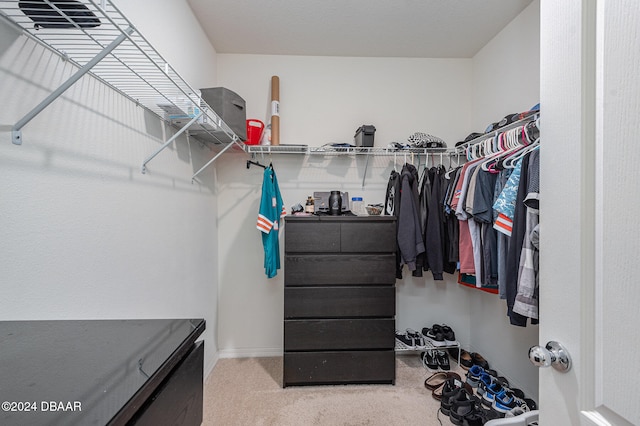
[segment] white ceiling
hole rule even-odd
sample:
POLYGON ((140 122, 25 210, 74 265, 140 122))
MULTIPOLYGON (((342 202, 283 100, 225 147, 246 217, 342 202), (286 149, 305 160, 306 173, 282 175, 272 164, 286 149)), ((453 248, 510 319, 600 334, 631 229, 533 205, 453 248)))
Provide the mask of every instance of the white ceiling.
POLYGON ((329 56, 464 58, 472 57, 533 0, 268 0, 187 0, 217 52, 222 53, 329 56))

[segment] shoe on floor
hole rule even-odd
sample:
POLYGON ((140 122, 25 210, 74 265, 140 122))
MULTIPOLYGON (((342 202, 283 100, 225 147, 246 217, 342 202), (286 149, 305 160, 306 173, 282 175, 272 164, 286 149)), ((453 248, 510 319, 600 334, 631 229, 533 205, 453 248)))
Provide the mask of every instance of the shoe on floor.
POLYGON ((466 382, 473 388, 478 388, 481 376, 484 372, 483 368, 477 365, 473 365, 466 373, 466 382))
POLYGON ((408 328, 406 331, 406 334, 408 338, 412 339, 412 341, 414 348, 419 347, 424 347, 425 345, 424 336, 416 331, 412 329, 408 328))
POLYGON ((429 340, 434 347, 442 347, 447 345, 444 336, 442 332, 442 328, 439 324, 435 324, 430 328, 423 328, 422 331, 423 336, 428 340, 429 340))
POLYGON ((463 349, 460 349, 460 365, 463 369, 468 370, 474 365, 471 354, 467 351, 463 349))
POLYGON ((471 355, 473 364, 481 367, 486 370, 489 369, 489 364, 485 358, 481 355, 479 353, 473 352, 471 355))
POLYGON ((505 388, 497 394, 496 393, 495 398, 492 404, 492 408, 498 412, 504 415, 508 412, 517 407, 527 406, 525 401, 515 395, 513 391, 505 388))
POLYGON ((423 362, 423 365, 429 369, 434 370, 436 370, 440 367, 436 358, 435 350, 428 350, 426 351, 421 353, 421 358, 423 362))
POLYGON ((441 329, 444 339, 446 345, 456 345, 457 343, 454 331, 448 326, 443 324, 441 329))
POLYGON ((473 394, 468 392, 464 389, 462 389, 457 394, 450 399, 451 405, 449 415, 451 422, 456 425, 463 425, 464 417, 474 411, 478 403, 478 399, 473 394))
POLYGON ((485 372, 484 372, 480 374, 480 375, 476 392, 479 397, 482 397, 487 390, 487 389, 494 381, 493 376, 485 372))
POLYGON ((409 349, 413 349, 415 348, 413 339, 409 337, 406 333, 401 333, 397 331, 395 333, 395 339, 409 349))
POLYGON ((450 366, 448 354, 446 351, 440 350, 434 351, 435 353, 435 359, 437 363, 439 368, 446 371, 450 370, 450 366))
MULTIPOLYGON (((441 371, 433 374, 425 380, 424 384, 427 389, 434 391, 439 388, 441 388, 444 383, 448 379, 452 378, 456 379, 461 382, 462 381, 460 375, 454 372, 447 372, 441 371)), ((441 391, 438 395, 441 396, 441 391)), ((440 398, 434 398, 439 399, 440 398)))
POLYGON ((442 387, 440 392, 441 396, 440 403, 441 401, 440 411, 445 415, 449 416, 452 400, 458 392, 465 391, 470 394, 473 394, 473 389, 467 384, 453 377, 446 380, 442 387))

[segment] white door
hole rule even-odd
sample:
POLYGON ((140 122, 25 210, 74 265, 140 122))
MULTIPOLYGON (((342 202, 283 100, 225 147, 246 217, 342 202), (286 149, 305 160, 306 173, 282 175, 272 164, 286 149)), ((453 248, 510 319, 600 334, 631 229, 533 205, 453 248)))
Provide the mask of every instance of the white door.
POLYGON ((540 280, 540 345, 556 340, 564 345, 573 358, 573 368, 567 373, 561 373, 551 368, 540 369, 540 425, 640 425, 640 395, 637 388, 640 378, 640 3, 636 0, 541 0, 541 102, 543 139, 541 184, 542 188, 540 280))

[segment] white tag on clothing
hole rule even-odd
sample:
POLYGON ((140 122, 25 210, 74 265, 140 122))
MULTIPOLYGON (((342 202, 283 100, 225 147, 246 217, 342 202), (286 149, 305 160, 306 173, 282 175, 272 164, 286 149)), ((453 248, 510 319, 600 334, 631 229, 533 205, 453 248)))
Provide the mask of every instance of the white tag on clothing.
POLYGON ((275 208, 277 204, 276 197, 272 197, 272 207, 274 207, 275 208))

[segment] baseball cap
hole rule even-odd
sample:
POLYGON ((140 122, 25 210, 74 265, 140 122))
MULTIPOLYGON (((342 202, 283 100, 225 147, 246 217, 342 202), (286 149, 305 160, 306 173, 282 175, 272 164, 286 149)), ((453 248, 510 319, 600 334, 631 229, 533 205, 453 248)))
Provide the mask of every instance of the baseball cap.
POLYGON ((455 144, 456 147, 466 143, 470 141, 483 135, 483 133, 477 133, 475 132, 470 134, 462 141, 460 141, 455 144))

